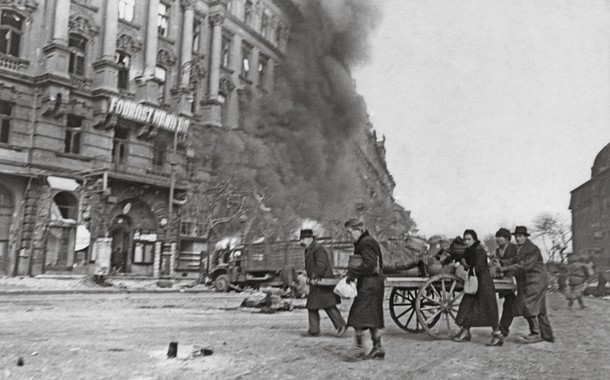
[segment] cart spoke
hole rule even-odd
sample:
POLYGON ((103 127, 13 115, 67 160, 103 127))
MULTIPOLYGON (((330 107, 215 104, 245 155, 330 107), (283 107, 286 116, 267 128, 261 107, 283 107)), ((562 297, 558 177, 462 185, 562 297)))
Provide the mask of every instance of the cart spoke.
POLYGON ((435 319, 441 312, 440 307, 439 310, 433 314, 430 318, 426 319, 425 324, 429 325, 431 321, 435 319))
MULTIPOLYGON (((400 297, 407 301, 410 301, 410 299, 406 296, 404 294, 405 291, 403 290, 399 290, 397 291, 396 291, 395 295, 400 297), (400 293, 403 292, 402 294, 400 293)), ((407 294, 409 294, 408 292, 407 294)))
POLYGON ((412 310, 412 306, 411 308, 408 308, 398 315, 397 314, 396 318, 399 319, 404 315, 411 310, 412 310))
POLYGON ((405 326, 408 326, 413 317, 415 313, 411 313, 408 318, 406 323, 405 326))
POLYGON ((453 294, 458 281, 454 280, 453 279, 451 287, 449 291, 449 294, 453 294))
POLYGON ((434 285, 432 283, 430 287, 438 298, 442 298, 441 297, 438 291, 434 285))
POLYGON ((440 301, 439 303, 438 301, 423 294, 422 295, 423 299, 424 298, 431 303, 436 305, 440 305, 440 301))

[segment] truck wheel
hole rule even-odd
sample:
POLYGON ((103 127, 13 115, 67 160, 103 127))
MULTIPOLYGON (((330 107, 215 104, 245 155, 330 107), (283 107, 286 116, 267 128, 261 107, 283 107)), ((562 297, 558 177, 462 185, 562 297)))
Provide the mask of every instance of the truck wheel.
POLYGON ((229 290, 229 286, 230 282, 228 276, 223 274, 224 275, 219 275, 216 279, 214 283, 215 288, 217 292, 228 292, 229 290))
POLYGON ((287 289, 290 288, 295 280, 296 276, 295 274, 295 270, 293 266, 287 266, 281 271, 280 275, 280 279, 281 277, 283 287, 287 289))

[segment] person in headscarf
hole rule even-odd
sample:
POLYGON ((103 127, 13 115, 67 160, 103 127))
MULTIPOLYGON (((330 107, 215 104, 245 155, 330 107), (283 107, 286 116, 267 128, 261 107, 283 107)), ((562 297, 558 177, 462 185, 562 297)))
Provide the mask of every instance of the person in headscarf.
POLYGON ((457 313, 456 320, 456 324, 461 327, 461 331, 453 340, 457 342, 465 342, 471 340, 470 327, 477 327, 488 326, 492 328, 492 340, 486 345, 491 346, 503 346, 503 337, 499 329, 498 316, 498 308, 497 304, 494 284, 488 266, 486 251, 482 247, 475 231, 468 229, 463 233, 463 239, 467 246, 464 252, 462 263, 467 272, 467 276, 476 276, 478 282, 478 286, 476 294, 464 294, 457 313))
POLYGON ((365 228, 363 222, 354 218, 345 222, 345 227, 355 246, 354 255, 361 257, 360 264, 348 268, 347 281, 355 281, 358 293, 354 300, 349 313, 347 324, 355 329, 355 346, 347 360, 373 359, 383 359, 386 355, 381 343, 381 330, 384 326, 383 310, 384 288, 383 260, 379 244, 369 233, 365 228), (366 355, 363 342, 364 332, 370 330, 373 347, 371 351, 366 355))

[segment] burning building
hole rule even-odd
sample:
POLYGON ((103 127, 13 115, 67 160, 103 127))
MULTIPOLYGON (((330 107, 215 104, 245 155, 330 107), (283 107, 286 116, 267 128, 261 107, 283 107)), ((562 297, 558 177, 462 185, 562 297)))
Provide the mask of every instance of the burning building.
POLYGON ((285 0, 146 0, 146 8, 134 0, 14 0, 0 4, 0 121, 0 274, 33 275, 49 272, 92 273, 97 270, 153 277, 197 272, 201 253, 207 249, 210 228, 225 219, 252 225, 252 212, 239 201, 249 194, 256 207, 277 222, 296 215, 321 219, 331 212, 342 217, 355 211, 346 206, 345 194, 359 198, 357 211, 364 214, 375 198, 392 206, 393 181, 385 165, 385 150, 370 128, 363 102, 354 90, 348 67, 362 58, 363 43, 350 32, 354 25, 372 27, 362 12, 344 21, 341 6, 363 11, 370 7, 363 1, 330 4, 316 1, 297 5, 285 0), (100 269, 103 258, 109 262, 100 269))

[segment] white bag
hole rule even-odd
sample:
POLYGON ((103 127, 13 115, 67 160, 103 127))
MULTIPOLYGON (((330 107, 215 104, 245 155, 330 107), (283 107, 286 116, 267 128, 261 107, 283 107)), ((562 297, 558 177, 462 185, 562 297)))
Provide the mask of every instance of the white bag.
POLYGON ((343 277, 336 285, 333 290, 334 293, 342 298, 355 298, 357 295, 357 291, 356 287, 355 282, 347 283, 347 278, 343 277))

